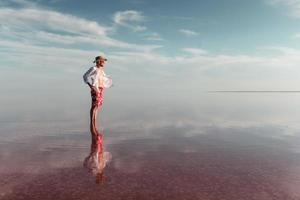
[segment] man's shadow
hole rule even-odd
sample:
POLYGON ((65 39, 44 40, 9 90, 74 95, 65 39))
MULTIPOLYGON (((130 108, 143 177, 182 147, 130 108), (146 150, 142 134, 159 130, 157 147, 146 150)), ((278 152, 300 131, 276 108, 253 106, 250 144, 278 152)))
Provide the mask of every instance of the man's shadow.
POLYGON ((102 133, 97 131, 97 134, 93 135, 91 145, 90 152, 88 156, 84 159, 83 166, 89 170, 96 178, 96 183, 100 183, 103 184, 105 180, 104 173, 104 169, 109 161, 113 158, 110 152, 105 152, 103 146, 103 138, 102 133))

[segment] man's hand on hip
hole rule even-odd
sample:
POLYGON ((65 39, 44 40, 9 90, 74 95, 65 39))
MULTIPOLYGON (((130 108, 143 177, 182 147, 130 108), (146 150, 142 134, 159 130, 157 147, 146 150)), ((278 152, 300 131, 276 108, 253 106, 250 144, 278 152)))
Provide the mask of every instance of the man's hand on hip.
POLYGON ((96 91, 97 91, 97 89, 94 85, 93 87, 90 83, 87 83, 89 86, 91 90, 96 91))

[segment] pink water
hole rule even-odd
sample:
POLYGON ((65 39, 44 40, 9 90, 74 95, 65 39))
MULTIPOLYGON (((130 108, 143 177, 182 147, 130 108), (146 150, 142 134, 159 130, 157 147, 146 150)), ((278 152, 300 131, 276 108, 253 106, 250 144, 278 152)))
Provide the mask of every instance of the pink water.
POLYGON ((242 105, 221 106, 222 102, 214 103, 214 111, 209 106, 199 107, 193 113, 174 108, 143 112, 139 109, 130 113, 125 112, 114 118, 105 116, 100 114, 99 126, 103 133, 104 151, 110 152, 112 159, 106 165, 103 171, 103 181, 97 182, 97 177, 83 166, 83 162, 90 152, 90 136, 88 130, 88 121, 80 118, 66 121, 60 120, 2 121, 0 143, 0 199, 41 199, 45 200, 74 199, 121 199, 159 199, 244 200, 300 200, 300 154, 299 147, 300 143, 299 130, 297 124, 298 111, 294 109, 294 105, 277 102, 271 104, 261 101, 256 101, 255 105, 249 102, 242 105))

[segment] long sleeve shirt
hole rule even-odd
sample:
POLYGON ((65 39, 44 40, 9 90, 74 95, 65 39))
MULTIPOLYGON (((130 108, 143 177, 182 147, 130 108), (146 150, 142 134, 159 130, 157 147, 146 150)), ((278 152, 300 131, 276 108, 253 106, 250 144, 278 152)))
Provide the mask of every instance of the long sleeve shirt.
POLYGON ((111 80, 110 76, 107 76, 104 71, 103 68, 99 67, 93 66, 83 75, 83 78, 84 82, 88 84, 88 83, 94 87, 98 90, 99 87, 106 88, 107 88, 111 87, 112 83, 112 78, 111 80))

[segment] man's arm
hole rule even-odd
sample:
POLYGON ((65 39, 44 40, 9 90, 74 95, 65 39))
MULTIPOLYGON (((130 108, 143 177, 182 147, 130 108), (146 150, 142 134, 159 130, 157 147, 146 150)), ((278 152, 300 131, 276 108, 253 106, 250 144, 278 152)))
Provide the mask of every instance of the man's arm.
POLYGON ((97 90, 95 86, 94 86, 89 82, 89 78, 94 72, 94 67, 92 67, 83 75, 83 79, 86 84, 93 90, 97 90))
POLYGON ((87 72, 85 72, 84 76, 83 74, 83 79, 86 84, 91 85, 89 82, 88 78, 89 78, 94 69, 93 68, 92 66, 87 72))

